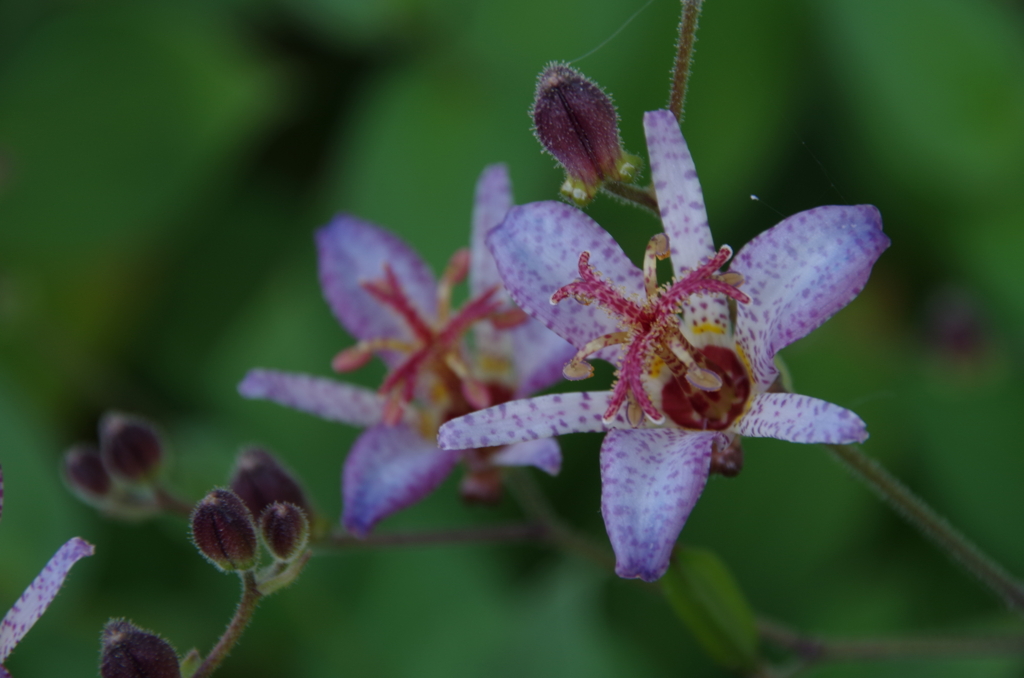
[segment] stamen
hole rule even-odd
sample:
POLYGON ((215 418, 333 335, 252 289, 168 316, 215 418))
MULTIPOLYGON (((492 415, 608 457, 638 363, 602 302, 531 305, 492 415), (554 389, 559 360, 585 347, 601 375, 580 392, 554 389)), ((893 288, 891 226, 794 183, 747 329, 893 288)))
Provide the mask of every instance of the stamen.
POLYGON ((567 380, 576 381, 586 379, 594 375, 594 369, 592 365, 584 360, 574 358, 563 367, 563 375, 567 380))
POLYGON ((490 320, 493 326, 497 329, 510 329, 526 322, 530 318, 521 308, 512 308, 492 314, 490 320))
POLYGON ((663 233, 659 233, 652 237, 647 246, 644 257, 643 266, 643 274, 646 292, 649 299, 655 295, 658 289, 657 274, 657 261, 667 258, 670 254, 668 237, 663 233))
POLYGON ((469 367, 458 354, 451 352, 445 356, 445 363, 459 379, 461 383, 461 392, 471 406, 475 409, 485 409, 491 405, 489 392, 484 384, 473 377, 469 367))
POLYGON ((456 251, 451 257, 439 281, 437 290, 438 310, 438 317, 441 324, 446 322, 451 310, 451 298, 453 287, 464 280, 468 274, 470 263, 470 252, 466 247, 456 251))
POLYGON ((628 343, 630 336, 628 332, 616 332, 596 338, 583 346, 563 368, 563 376, 569 380, 579 380, 588 378, 593 375, 593 367, 583 359, 611 345, 628 343))
POLYGON ((737 272, 730 271, 716 276, 719 281, 723 283, 737 288, 744 284, 745 280, 744 276, 737 272))
POLYGON ((631 392, 627 405, 626 412, 628 421, 633 428, 638 428, 643 421, 644 412, 636 400, 631 392))
POLYGON ((397 277, 394 273, 389 263, 383 263, 385 278, 361 282, 361 286, 372 296, 383 304, 392 308, 405 321, 417 338, 424 342, 428 342, 433 338, 434 334, 428 323, 424 321, 419 312, 405 294, 397 277))
POLYGON ((410 353, 416 348, 412 345, 395 339, 381 338, 361 341, 355 345, 339 352, 332 361, 331 365, 334 372, 343 373, 357 369, 366 364, 376 352, 387 351, 410 353))
POLYGON ((700 389, 706 391, 716 391, 722 388, 723 381, 716 373, 699 365, 694 356, 698 351, 678 332, 673 332, 667 342, 670 350, 687 368, 685 376, 688 382, 700 389))

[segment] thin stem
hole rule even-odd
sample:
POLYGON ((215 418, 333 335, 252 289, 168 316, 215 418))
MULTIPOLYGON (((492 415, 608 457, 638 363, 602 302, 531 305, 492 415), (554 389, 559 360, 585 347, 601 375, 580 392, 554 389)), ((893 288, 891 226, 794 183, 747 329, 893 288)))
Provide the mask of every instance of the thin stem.
POLYGON ((682 17, 680 23, 676 57, 673 69, 669 108, 681 124, 683 118, 684 103, 689 76, 698 20, 703 0, 683 0, 682 17))
POLYGON ((658 203, 652 186, 643 187, 616 181, 608 181, 603 184, 603 189, 607 192, 625 201, 650 211, 656 215, 660 214, 658 203))
POLYGON ((157 486, 154 491, 157 504, 161 510, 180 515, 184 517, 190 517, 193 509, 193 505, 178 497, 170 492, 162 486, 157 486))
POLYGON ((192 678, 207 678, 215 671, 237 642, 248 624, 262 596, 259 591, 254 572, 243 573, 242 578, 243 587, 242 595, 234 616, 217 644, 192 676, 192 678))
POLYGON ((887 501, 911 524, 976 576, 1008 605, 1020 612, 1024 612, 1024 585, 986 554, 879 464, 852 445, 826 445, 836 458, 877 493, 882 498, 887 501))
POLYGON ((880 660, 892 658, 1013 654, 1024 652, 1024 635, 923 637, 913 638, 835 639, 830 640, 802 634, 774 621, 758 619, 758 634, 767 642, 792 652, 808 663, 831 661, 880 660))
POLYGON ((545 541, 549 533, 543 524, 527 523, 474 528, 408 533, 376 534, 360 539, 342 531, 330 534, 320 545, 342 548, 372 548, 435 545, 445 545, 457 543, 536 541, 545 541))

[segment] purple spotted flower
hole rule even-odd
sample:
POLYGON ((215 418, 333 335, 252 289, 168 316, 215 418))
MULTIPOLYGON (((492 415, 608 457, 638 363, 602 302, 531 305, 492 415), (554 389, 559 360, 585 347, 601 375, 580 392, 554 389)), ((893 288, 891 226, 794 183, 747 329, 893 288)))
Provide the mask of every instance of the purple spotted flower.
POLYGON ((500 467, 531 465, 555 475, 561 467, 561 453, 555 440, 534 440, 482 449, 441 450, 434 443, 439 426, 448 419, 529 394, 559 380, 562 366, 574 348, 516 308, 503 287, 494 260, 483 242, 488 231, 502 220, 513 203, 507 169, 499 164, 485 169, 476 187, 471 248, 456 253, 438 282, 418 255, 392 233, 345 214, 317 232, 320 279, 325 298, 341 324, 359 341, 334 357, 333 368, 341 373, 358 367, 377 354, 390 370, 378 391, 313 376, 260 369, 252 370, 238 386, 242 396, 271 400, 327 419, 367 428, 355 442, 345 462, 342 480, 344 526, 353 534, 364 537, 379 520, 423 498, 440 484, 460 459, 467 468, 461 487, 465 499, 488 502, 501 497, 500 467), (470 298, 459 310, 451 308, 452 287, 468 276, 470 298), (472 330, 474 351, 467 350, 465 335, 472 330))
MULTIPOLYGON (((42 615, 56 596, 72 566, 79 560, 94 553, 94 546, 75 536, 60 548, 0 622, 0 664, 8 658, 15 647, 42 615)), ((3 497, 3 474, 0 468, 0 513, 2 513, 3 497)), ((0 666, 0 678, 10 678, 8 671, 1 664, 0 666)))
POLYGON ((522 308, 579 349, 563 370, 568 379, 590 376, 589 356, 615 362, 617 380, 612 391, 551 395, 506 403, 447 422, 438 435, 441 449, 510 444, 573 432, 608 431, 601 448, 602 511, 621 576, 655 580, 665 572, 676 539, 711 473, 736 474, 743 459, 737 436, 771 437, 801 443, 850 443, 867 439, 865 424, 851 411, 811 397, 772 391, 779 374, 773 359, 779 350, 813 330, 854 298, 867 281, 872 265, 889 244, 873 206, 825 206, 791 216, 745 245, 725 273, 719 270, 731 255, 729 247, 714 250, 696 170, 674 117, 667 110, 646 113, 644 120, 653 177, 665 232, 652 238, 639 271, 611 237, 580 210, 556 202, 540 202, 514 208, 488 240, 507 290, 522 308), (671 283, 658 285, 655 261, 671 256, 675 277, 671 283))

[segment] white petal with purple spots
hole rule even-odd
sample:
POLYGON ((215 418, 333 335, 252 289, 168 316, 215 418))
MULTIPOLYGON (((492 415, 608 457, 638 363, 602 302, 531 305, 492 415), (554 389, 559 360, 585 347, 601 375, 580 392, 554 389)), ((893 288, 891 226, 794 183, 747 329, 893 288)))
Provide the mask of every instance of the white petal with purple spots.
MULTIPOLYGON (((531 318, 524 323, 509 330, 513 349, 512 358, 514 363, 517 380, 515 397, 521 398, 560 382, 563 378, 562 369, 575 353, 574 347, 535 319, 531 318)), ((568 301, 561 303, 575 303, 568 301)))
POLYGON ((370 426, 381 422, 385 399, 375 391, 330 379, 298 373, 291 373, 265 369, 252 369, 238 386, 239 393, 246 398, 268 400, 329 420, 356 426, 370 426))
POLYGON ((11 608, 0 623, 0 662, 5 661, 13 649, 45 611, 59 591, 72 566, 80 559, 94 554, 94 546, 76 536, 64 544, 55 554, 40 573, 11 608))
POLYGON ((749 242, 733 260, 730 270, 741 273, 746 280, 742 290, 752 298, 750 304, 737 304, 736 337, 750 362, 754 375, 762 390, 769 387, 777 375, 773 360, 779 350, 806 335, 850 302, 861 290, 867 281, 874 263, 891 242, 883 232, 878 209, 869 205, 852 206, 824 206, 793 215, 749 242))
POLYGON ((845 444, 865 441, 868 437, 865 424, 858 416, 849 410, 816 398, 797 394, 779 393, 764 393, 756 397, 749 412, 734 425, 733 430, 741 435, 753 437, 768 437, 799 443, 845 444))
POLYGON ((346 529, 358 537, 365 537, 379 520, 420 500, 432 491, 444 480, 463 453, 458 450, 441 450, 420 436, 414 428, 406 425, 390 426, 378 425, 365 430, 353 445, 344 465, 342 479, 343 511, 342 521, 346 529))
MULTIPOLYGON (((488 242, 506 287, 518 305, 549 328, 578 348, 598 337, 619 330, 618 323, 596 304, 585 306, 569 298, 553 306, 549 299, 555 291, 577 279, 580 254, 585 251, 591 252, 590 264, 609 282, 624 289, 627 296, 635 294, 642 299, 643 289, 642 273, 626 256, 612 237, 581 211, 559 202, 548 201, 513 207, 501 226, 491 231, 488 242)), ((610 353, 607 348, 600 356, 610 360, 621 350, 616 345, 610 353)))
POLYGON ((495 164, 485 168, 476 185, 472 219, 471 242, 471 259, 469 277, 470 294, 475 296, 496 285, 500 287, 502 283, 496 264, 485 242, 487 234, 503 220, 513 203, 512 190, 507 167, 503 164, 495 164))
POLYGON ((656 190, 664 231, 668 235, 674 269, 678 276, 683 268, 692 269, 715 254, 701 188, 692 158, 674 115, 668 109, 644 113, 644 125, 651 164, 652 179, 656 190))
POLYGON ((558 474, 561 468, 562 458, 559 445, 553 438, 546 438, 509 445, 490 458, 492 463, 499 466, 533 466, 553 476, 558 474))
POLYGON ((659 579, 666 571, 676 539, 702 492, 708 476, 713 442, 719 434, 711 432, 688 432, 676 429, 649 429, 645 430, 617 430, 609 433, 602 444, 600 458, 602 486, 601 510, 616 557, 616 573, 623 578, 640 578, 649 582, 659 579))

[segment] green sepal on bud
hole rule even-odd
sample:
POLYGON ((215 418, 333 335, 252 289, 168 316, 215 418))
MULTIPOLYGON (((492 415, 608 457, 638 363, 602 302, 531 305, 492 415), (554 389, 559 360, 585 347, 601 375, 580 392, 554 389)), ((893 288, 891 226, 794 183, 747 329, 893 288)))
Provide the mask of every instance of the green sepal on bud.
POLYGON ((567 176, 561 188, 561 195, 581 207, 590 202, 606 181, 631 182, 637 177, 641 164, 640 158, 623 152, 619 133, 617 112, 611 98, 596 84, 579 72, 566 64, 554 62, 548 65, 538 78, 531 115, 534 123, 534 131, 541 144, 566 170, 567 176))
POLYGON ((138 417, 116 412, 111 412, 104 415, 99 425, 100 454, 105 468, 112 475, 127 482, 146 483, 154 479, 160 470, 164 454, 162 441, 152 425, 138 417))
POLYGON ((259 519, 260 532, 264 543, 271 555, 278 561, 292 561, 304 551, 308 542, 309 534, 309 521, 304 511, 292 503, 276 502, 266 506, 259 519))
POLYGON ((105 625, 101 638, 101 654, 100 675, 104 678, 180 678, 181 674, 176 652, 170 644, 159 636, 139 628, 127 620, 121 619, 112 619, 105 625))
POLYGON ((238 496, 230 490, 218 488, 212 491, 196 505, 191 517, 192 539, 199 551, 214 565, 224 572, 242 572, 252 570, 258 565, 259 553, 255 523, 249 510, 238 496))

